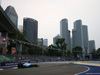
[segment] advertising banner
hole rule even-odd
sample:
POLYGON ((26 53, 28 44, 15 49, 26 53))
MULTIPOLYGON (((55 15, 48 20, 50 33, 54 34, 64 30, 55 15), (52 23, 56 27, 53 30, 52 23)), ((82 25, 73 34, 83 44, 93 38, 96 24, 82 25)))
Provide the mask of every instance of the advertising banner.
POLYGON ((0 44, 3 45, 7 42, 7 39, 6 39, 2 37, 0 39, 0 44))
POLYGON ((12 49, 11 53, 14 54, 16 53, 16 48, 14 47, 12 47, 12 49))
POLYGON ((8 50, 7 49, 6 47, 3 47, 3 52, 1 53, 6 54, 8 50))

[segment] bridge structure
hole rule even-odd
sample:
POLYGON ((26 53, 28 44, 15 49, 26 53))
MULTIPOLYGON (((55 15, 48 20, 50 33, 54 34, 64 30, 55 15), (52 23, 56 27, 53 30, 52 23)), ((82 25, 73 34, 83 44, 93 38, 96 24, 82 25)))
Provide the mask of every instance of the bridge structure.
POLYGON ((1 33, 8 32, 19 32, 20 34, 20 31, 16 28, 14 24, 7 15, 1 6, 0 7, 0 31, 1 33))
MULTIPOLYGON (((21 41, 16 39, 8 39, 8 33, 13 33, 11 32, 15 33, 18 32, 16 33, 22 34, 14 24, 7 15, 1 6, 0 7, 0 31, 2 35, 0 36, 8 40, 15 40, 16 42, 17 44, 18 42, 19 49, 17 51, 19 50, 20 53, 18 54, 21 55, 22 48, 22 44, 25 44, 33 46, 38 46, 31 43, 26 39, 25 41, 21 41)), ((5 47, 7 47, 7 43, 6 42, 5 47)), ((16 48, 17 50, 17 47, 16 48)))

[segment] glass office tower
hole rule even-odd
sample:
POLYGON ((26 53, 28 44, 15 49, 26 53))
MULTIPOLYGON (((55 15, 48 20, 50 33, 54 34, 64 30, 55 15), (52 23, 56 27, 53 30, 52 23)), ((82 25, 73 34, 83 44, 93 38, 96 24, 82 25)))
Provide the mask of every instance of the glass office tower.
POLYGON ((70 36, 70 31, 68 29, 68 20, 66 19, 62 19, 60 22, 60 34, 61 38, 64 38, 67 45, 67 49, 71 50, 69 49, 71 49, 70 36))
POLYGON ((36 19, 28 18, 24 18, 23 22, 23 26, 25 27, 23 27, 26 32, 26 39, 30 41, 31 43, 38 44, 38 21, 34 20, 36 19))
POLYGON ((72 31, 72 36, 73 48, 77 46, 79 46, 83 48, 83 41, 82 28, 82 21, 80 20, 76 20, 74 23, 74 29, 72 31))
POLYGON ((8 6, 5 11, 8 16, 12 22, 13 22, 15 27, 17 28, 18 26, 18 16, 16 12, 16 11, 13 6, 8 6))
POLYGON ((86 25, 82 25, 83 38, 83 44, 85 52, 85 54, 89 54, 89 49, 88 36, 88 27, 86 25))

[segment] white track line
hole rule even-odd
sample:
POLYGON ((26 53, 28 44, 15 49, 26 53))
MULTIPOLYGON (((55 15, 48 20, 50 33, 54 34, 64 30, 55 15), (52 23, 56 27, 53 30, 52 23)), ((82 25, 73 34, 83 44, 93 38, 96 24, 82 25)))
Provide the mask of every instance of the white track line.
POLYGON ((86 72, 90 70, 90 68, 86 66, 85 67, 89 68, 87 70, 76 74, 75 75, 81 74, 86 72))

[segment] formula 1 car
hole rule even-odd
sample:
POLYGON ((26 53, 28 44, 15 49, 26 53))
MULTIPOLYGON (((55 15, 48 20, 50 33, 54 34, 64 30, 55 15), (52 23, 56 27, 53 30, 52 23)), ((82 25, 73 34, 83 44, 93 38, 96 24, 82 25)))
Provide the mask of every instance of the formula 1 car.
POLYGON ((27 63, 18 63, 18 68, 25 68, 34 67, 38 67, 38 65, 37 64, 33 64, 29 63, 25 62, 27 63))

